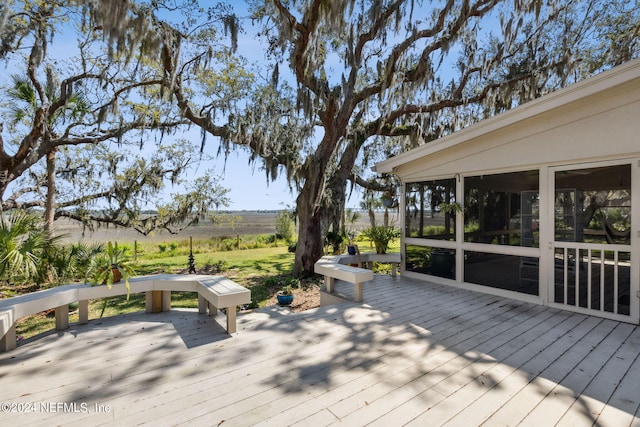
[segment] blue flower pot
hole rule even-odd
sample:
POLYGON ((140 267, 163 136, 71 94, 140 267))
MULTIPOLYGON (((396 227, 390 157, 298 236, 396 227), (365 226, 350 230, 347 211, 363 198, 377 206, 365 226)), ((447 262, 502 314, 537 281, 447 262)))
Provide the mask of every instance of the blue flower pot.
POLYGON ((290 305, 293 301, 294 295, 277 295, 278 304, 282 306, 286 306, 290 305))

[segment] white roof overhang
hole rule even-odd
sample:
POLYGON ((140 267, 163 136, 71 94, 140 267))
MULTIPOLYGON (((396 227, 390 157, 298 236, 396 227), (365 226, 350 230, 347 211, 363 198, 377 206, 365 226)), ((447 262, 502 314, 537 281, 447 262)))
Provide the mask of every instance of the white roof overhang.
POLYGON ((466 142, 483 137, 508 127, 543 114, 547 114, 552 110, 561 108, 612 89, 636 79, 640 79, 640 60, 634 60, 601 73, 597 75, 519 106, 513 109, 488 119, 483 120, 471 126, 409 151, 376 164, 372 169, 377 173, 394 173, 402 166, 428 156, 448 150, 466 142))

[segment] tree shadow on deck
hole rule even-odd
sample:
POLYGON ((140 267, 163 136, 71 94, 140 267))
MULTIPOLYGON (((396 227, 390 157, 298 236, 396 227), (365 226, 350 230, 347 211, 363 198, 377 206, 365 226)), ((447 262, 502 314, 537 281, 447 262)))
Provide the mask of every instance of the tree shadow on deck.
MULTIPOLYGON (((617 384, 628 386, 636 380, 624 378, 639 364, 640 332, 637 326, 576 314, 528 303, 407 279, 377 278, 374 282, 365 287, 365 303, 321 307, 307 317, 283 319, 264 325, 281 333, 285 348, 295 349, 282 355, 282 369, 276 371, 261 385, 279 389, 285 398, 278 401, 282 411, 298 415, 306 412, 299 406, 330 393, 336 394, 331 400, 330 411, 343 422, 353 421, 359 424, 386 419, 395 425, 415 419, 427 422, 454 420, 463 423, 467 406, 482 420, 511 413, 512 406, 530 408, 516 416, 526 417, 529 410, 540 414, 540 418, 569 416, 579 422, 593 422, 606 404, 626 412, 631 420, 640 406, 640 397, 629 399, 624 390, 616 391, 617 384), (544 408, 560 406, 564 410, 549 415, 544 408)), ((338 291, 349 293, 352 285, 338 282, 338 291)), ((255 413, 264 413, 266 404, 255 409, 255 413)))

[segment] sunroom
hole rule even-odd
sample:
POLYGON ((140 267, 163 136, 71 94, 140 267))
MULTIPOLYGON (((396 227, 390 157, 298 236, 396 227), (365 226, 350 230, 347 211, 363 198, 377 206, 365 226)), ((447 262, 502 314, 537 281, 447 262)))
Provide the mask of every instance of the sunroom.
POLYGON ((393 158, 376 165, 376 172, 396 174, 402 183, 401 212, 403 275, 638 324, 640 320, 640 236, 640 61, 633 61, 393 158))

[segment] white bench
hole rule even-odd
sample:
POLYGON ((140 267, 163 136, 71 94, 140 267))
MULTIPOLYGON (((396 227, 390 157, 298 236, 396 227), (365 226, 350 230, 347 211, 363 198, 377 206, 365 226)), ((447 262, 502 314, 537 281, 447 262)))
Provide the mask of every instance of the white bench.
POLYGON ((199 313, 205 313, 207 308, 209 309, 209 314, 213 316, 217 314, 218 308, 225 308, 226 314, 226 324, 227 332, 231 334, 236 332, 236 306, 251 302, 250 291, 225 277, 217 276, 205 279, 198 280, 197 290, 199 297, 199 313))
POLYGON ((363 283, 373 279, 373 272, 365 267, 372 266, 373 262, 387 263, 392 264, 392 275, 396 276, 398 267, 401 261, 400 253, 390 254, 362 253, 355 255, 347 255, 349 254, 324 256, 314 264, 314 271, 318 274, 324 275, 324 281, 327 292, 332 293, 334 292, 335 279, 346 281, 354 284, 354 302, 363 302, 363 283), (357 264, 357 267, 344 264, 357 264))
POLYGON ((18 296, 0 300, 0 338, 0 352, 8 351, 16 347, 16 332, 15 323, 18 319, 53 308, 55 309, 55 322, 56 330, 63 330, 69 328, 68 305, 73 302, 78 301, 77 294, 78 288, 82 285, 67 285, 61 287, 53 288, 18 296))
POLYGON ((318 274, 324 275, 324 281, 327 292, 332 293, 334 292, 335 279, 346 281, 354 284, 354 302, 363 302, 363 283, 373 279, 373 271, 361 268, 350 266, 339 263, 336 256, 323 257, 314 264, 314 271, 318 274))
POLYGON ((399 253, 384 254, 370 253, 363 253, 355 255, 347 255, 349 254, 334 256, 339 264, 358 264, 358 267, 371 269, 373 266, 372 264, 376 262, 379 263, 391 264, 392 268, 392 277, 397 275, 398 268, 401 262, 401 257, 399 253))
MULTIPOLYGON (((198 292, 200 313, 205 313, 208 305, 210 315, 216 316, 218 309, 225 309, 227 316, 227 333, 236 333, 236 306, 251 303, 251 294, 249 290, 223 277, 204 275, 188 275, 160 274, 148 276, 129 278, 131 293, 146 292, 146 312, 155 313, 171 310, 171 291, 187 291, 198 292)), ((8 351, 17 347, 15 323, 17 319, 53 308, 55 308, 56 330, 66 330, 69 326, 68 304, 79 301, 79 324, 88 324, 88 300, 128 294, 124 282, 115 284, 109 289, 106 285, 96 286, 75 284, 62 286, 6 299, 0 300, 0 352, 8 351)))

